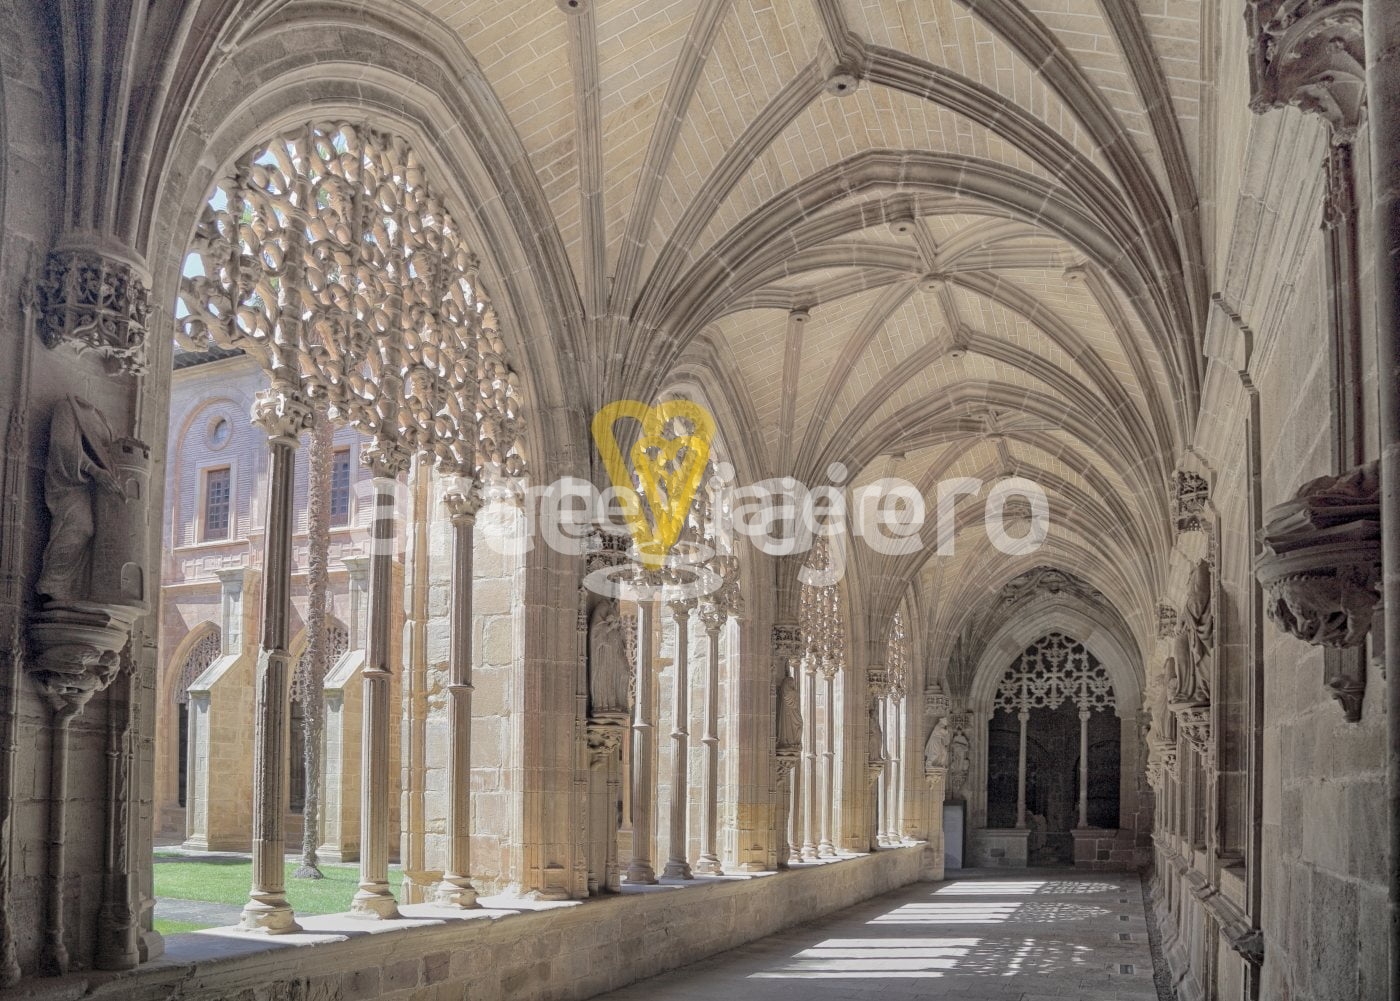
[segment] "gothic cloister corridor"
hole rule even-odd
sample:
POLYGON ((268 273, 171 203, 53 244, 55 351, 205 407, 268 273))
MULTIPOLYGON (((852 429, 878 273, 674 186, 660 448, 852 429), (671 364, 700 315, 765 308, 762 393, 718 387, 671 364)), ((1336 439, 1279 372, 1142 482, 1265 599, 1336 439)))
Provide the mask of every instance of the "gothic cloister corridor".
POLYGON ((1400 0, 0 0, 0 1001, 554 1001, 970 998, 1195 1001, 1400 1001, 1400 0))
POLYGON ((599 1001, 888 1001, 1069 1001, 1157 1001, 1143 893, 1137 874, 1039 869, 963 871, 936 887, 924 883, 893 891, 812 923, 803 924, 701 962, 599 997, 599 1001))

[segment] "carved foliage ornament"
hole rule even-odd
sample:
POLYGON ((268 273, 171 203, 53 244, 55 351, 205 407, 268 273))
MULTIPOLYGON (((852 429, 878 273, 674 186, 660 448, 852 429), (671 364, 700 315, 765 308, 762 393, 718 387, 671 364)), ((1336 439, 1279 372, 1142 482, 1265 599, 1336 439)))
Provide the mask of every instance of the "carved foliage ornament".
POLYGON ((1350 143, 1355 140, 1365 96, 1365 58, 1361 1, 1357 0, 1250 0, 1246 10, 1247 27, 1252 40, 1250 61, 1251 109, 1258 113, 1290 105, 1321 115, 1331 124, 1333 142, 1350 143))
POLYGON ((1204 478, 1193 472, 1179 470, 1173 476, 1173 512, 1178 533, 1193 531, 1204 531, 1207 526, 1204 515, 1206 505, 1209 500, 1209 486, 1204 478))
POLYGON ((1304 485, 1292 499, 1267 511, 1261 537, 1263 548, 1256 565, 1256 575, 1270 596, 1265 608, 1271 620, 1282 630, 1313 645, 1336 647, 1360 646, 1369 632, 1380 595, 1381 573, 1379 483, 1379 465, 1373 460, 1336 477, 1319 477, 1304 485))
POLYGON ((140 375, 146 372, 147 323, 150 311, 150 298, 146 277, 132 265, 90 249, 61 249, 49 254, 42 279, 34 286, 42 317, 40 335, 49 349, 67 343, 82 353, 90 351, 102 358, 108 373, 140 375))
POLYGON ((215 188, 202 213, 181 280, 175 338, 185 349, 238 348, 258 359, 277 384, 328 402, 339 416, 388 447, 434 455, 451 472, 487 479, 523 477, 521 398, 491 303, 480 287, 477 260, 441 199, 431 189, 416 151, 400 137, 360 125, 326 121, 289 131, 245 155, 215 188))

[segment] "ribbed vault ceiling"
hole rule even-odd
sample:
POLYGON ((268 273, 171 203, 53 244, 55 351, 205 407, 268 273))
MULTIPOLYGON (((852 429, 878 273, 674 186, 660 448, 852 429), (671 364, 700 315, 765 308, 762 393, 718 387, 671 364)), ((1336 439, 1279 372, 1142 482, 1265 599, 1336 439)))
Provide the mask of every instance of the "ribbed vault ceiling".
MULTIPOLYGON (((1166 543, 1166 483, 1193 421, 1202 294, 1195 183, 1202 5, 1196 0, 734 0, 432 0, 426 5, 460 34, 513 121, 565 247, 599 369, 588 374, 599 399, 657 395, 703 343, 726 367, 717 377, 731 412, 756 414, 760 427, 724 429, 755 471, 819 482, 836 459, 866 480, 890 471, 931 491, 941 477, 1025 475, 1051 493, 1053 533, 1035 562, 1068 567, 1138 617, 1155 601, 1166 543)), ((920 582, 927 608, 957 609, 969 597, 990 595, 1027 565, 990 548, 975 504, 962 511, 956 555, 865 558, 863 575, 920 582)))

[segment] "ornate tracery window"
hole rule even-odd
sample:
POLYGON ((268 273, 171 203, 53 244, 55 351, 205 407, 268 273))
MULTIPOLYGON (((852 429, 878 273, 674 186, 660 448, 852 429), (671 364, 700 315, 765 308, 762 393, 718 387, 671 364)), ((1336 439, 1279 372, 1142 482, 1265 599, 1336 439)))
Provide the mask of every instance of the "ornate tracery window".
POLYGON ((479 262, 447 209, 427 183, 421 160, 405 139, 377 129, 341 121, 323 121, 286 132, 246 154, 216 186, 199 221, 186 263, 177 306, 177 340, 187 349, 240 348, 256 357, 273 378, 328 400, 341 417, 373 437, 398 441, 406 450, 432 453, 458 471, 519 477, 526 471, 517 447, 521 430, 521 398, 490 300, 479 286, 479 262))
POLYGON ((1056 709, 1066 700, 1072 701, 1080 710, 1098 711, 1110 709, 1115 705, 1112 685, 1106 668, 1079 642, 1057 632, 1051 632, 1026 649, 1007 671, 998 687, 995 702, 996 708, 1014 714, 1024 709, 1056 709))
POLYGON ((189 763, 188 737, 189 731, 189 689, 196 679, 205 672, 222 653, 222 638, 218 627, 211 627, 192 647, 181 666, 179 677, 174 693, 174 698, 177 705, 177 802, 180 807, 185 807, 187 800, 187 782, 189 763))

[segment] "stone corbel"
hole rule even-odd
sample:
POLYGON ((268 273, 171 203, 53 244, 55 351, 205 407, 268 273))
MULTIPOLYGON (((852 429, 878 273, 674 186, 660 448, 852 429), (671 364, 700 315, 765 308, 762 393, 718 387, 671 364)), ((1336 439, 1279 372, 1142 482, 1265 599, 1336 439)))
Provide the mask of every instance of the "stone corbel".
MULTIPOLYGON (((1261 536, 1262 550, 1256 564, 1256 576, 1267 592, 1266 614, 1281 630, 1313 645, 1341 649, 1364 645, 1380 605, 1381 571, 1381 541, 1378 462, 1370 462, 1335 477, 1320 477, 1304 485, 1294 498, 1267 511, 1261 536)), ((1326 685, 1341 703, 1349 721, 1358 721, 1365 688, 1365 675, 1338 675, 1326 678, 1326 685)))
POLYGON ((1212 738, 1211 710, 1208 705, 1204 706, 1173 704, 1171 708, 1177 719, 1177 727, 1202 757, 1208 767, 1214 767, 1214 746, 1212 738))
POLYGON ((146 372, 147 321, 150 313, 149 276, 135 257, 107 248, 63 246, 49 254, 43 276, 36 284, 35 291, 41 315, 40 336, 50 350, 66 344, 80 353, 91 352, 101 358, 109 374, 141 375, 146 372))
POLYGON ((1245 14, 1252 43, 1250 63, 1251 109, 1259 113, 1289 105, 1322 115, 1330 125, 1333 142, 1350 144, 1355 140, 1365 98, 1365 57, 1361 0, 1250 0, 1245 14))

